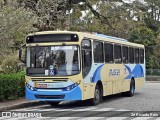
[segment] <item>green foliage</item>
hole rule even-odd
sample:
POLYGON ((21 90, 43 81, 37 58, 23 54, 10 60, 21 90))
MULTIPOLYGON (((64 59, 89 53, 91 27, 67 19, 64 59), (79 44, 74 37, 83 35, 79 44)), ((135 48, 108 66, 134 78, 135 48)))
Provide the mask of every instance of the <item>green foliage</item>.
POLYGON ((157 67, 157 63, 154 58, 156 57, 152 55, 154 54, 153 53, 154 51, 153 46, 155 46, 156 42, 156 38, 155 34, 151 29, 144 26, 140 26, 142 27, 138 27, 136 28, 131 32, 129 40, 132 42, 141 44, 145 45, 146 61, 146 67, 149 68, 153 68, 157 67))
POLYGON ((24 77, 25 73, 23 72, 18 72, 20 73, 4 74, 0 74, 0 84, 1 82, 0 87, 0 101, 5 100, 13 99, 17 99, 18 97, 22 97, 24 96, 25 88, 25 82, 24 77))
POLYGON ((133 42, 145 45, 146 46, 150 46, 155 45, 156 39, 155 34, 151 29, 144 26, 145 27, 141 26, 143 27, 138 27, 133 30, 130 35, 129 39, 132 43, 133 42))
POLYGON ((154 52, 152 56, 154 56, 154 59, 153 59, 156 64, 157 64, 155 68, 160 68, 160 58, 159 60, 160 56, 160 31, 157 36, 156 46, 155 44, 154 48, 154 52))
POLYGON ((17 55, 8 55, 7 57, 6 55, 1 65, 1 67, 4 73, 8 74, 11 73, 15 73, 19 71, 20 70, 18 66, 19 61, 17 55))
POLYGON ((36 18, 34 14, 29 10, 24 9, 26 8, 21 7, 20 8, 15 0, 12 0, 7 2, 7 5, 0 3, 0 39, 0 49, 1 47, 0 56, 0 61, 2 61, 6 54, 13 53, 15 53, 19 46, 23 43, 24 43, 25 38, 27 34, 31 32, 36 31, 36 30, 37 29, 33 28, 33 24, 36 22, 36 18))
POLYGON ((66 27, 66 6, 67 8, 65 1, 59 0, 61 1, 57 0, 39 0, 36 5, 36 9, 35 10, 38 16, 38 22, 36 23, 36 27, 40 30, 48 30, 65 29, 66 27))
POLYGON ((136 0, 130 3, 128 3, 122 0, 110 1, 112 0, 0 0, 0 45, 1 49, 0 54, 0 64, 1 64, 6 54, 15 53, 16 49, 23 43, 27 34, 33 31, 56 30, 65 30, 80 31, 95 32, 123 38, 128 39, 133 42, 144 44, 146 48, 146 52, 147 68, 160 68, 159 52, 155 52, 159 50, 160 42, 158 42, 158 37, 160 26, 160 1, 154 0, 145 0, 146 3, 136 0))

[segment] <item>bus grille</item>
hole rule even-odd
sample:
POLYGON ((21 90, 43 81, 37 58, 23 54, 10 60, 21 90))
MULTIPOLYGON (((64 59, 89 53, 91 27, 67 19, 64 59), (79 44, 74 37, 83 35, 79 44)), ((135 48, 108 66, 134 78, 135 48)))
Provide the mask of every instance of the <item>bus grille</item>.
POLYGON ((40 79, 32 78, 32 81, 35 82, 67 82, 68 80, 68 78, 44 78, 40 79))
POLYGON ((38 99, 62 99, 66 96, 64 95, 36 95, 34 96, 38 99))

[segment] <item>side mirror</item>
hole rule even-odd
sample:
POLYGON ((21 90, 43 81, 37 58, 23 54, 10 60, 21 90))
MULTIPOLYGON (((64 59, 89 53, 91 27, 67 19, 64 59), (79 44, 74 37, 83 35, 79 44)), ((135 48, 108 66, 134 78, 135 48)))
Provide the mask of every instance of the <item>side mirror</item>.
POLYGON ((21 46, 19 50, 19 60, 25 64, 26 62, 26 44, 25 44, 21 46))

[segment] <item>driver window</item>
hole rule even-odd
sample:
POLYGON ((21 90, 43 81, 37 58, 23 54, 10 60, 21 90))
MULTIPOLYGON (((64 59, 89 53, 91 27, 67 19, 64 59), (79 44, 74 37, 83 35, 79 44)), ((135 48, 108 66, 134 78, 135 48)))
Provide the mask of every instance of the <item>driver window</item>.
POLYGON ((92 54, 91 41, 87 39, 84 39, 82 42, 81 47, 82 45, 82 68, 83 78, 87 76, 86 75, 89 73, 92 63, 92 54))

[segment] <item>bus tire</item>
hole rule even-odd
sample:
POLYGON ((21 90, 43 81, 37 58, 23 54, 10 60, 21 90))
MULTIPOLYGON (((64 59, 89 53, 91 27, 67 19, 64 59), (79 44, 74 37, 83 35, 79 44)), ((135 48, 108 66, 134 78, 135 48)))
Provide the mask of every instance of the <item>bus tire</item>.
POLYGON ((60 102, 59 101, 56 101, 52 102, 47 102, 52 106, 58 106, 60 102))
POLYGON ((135 83, 134 79, 131 79, 130 86, 130 90, 126 92, 126 96, 130 97, 134 96, 135 90, 135 83))
POLYGON ((93 105, 98 105, 102 100, 102 90, 100 89, 100 85, 97 84, 95 88, 94 94, 94 98, 90 99, 90 104, 93 105))

